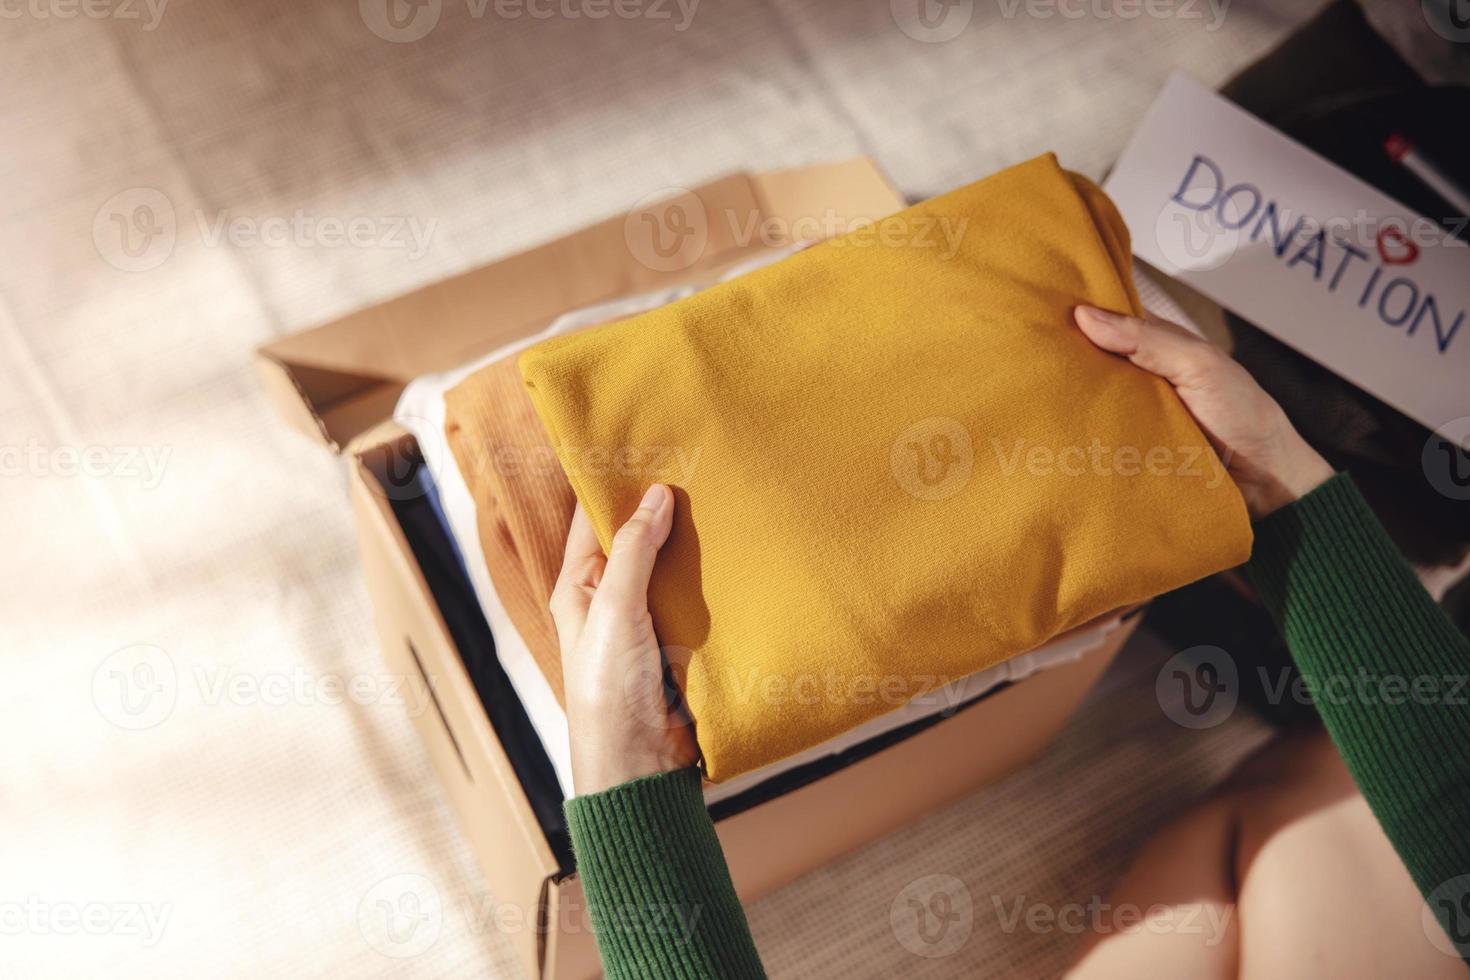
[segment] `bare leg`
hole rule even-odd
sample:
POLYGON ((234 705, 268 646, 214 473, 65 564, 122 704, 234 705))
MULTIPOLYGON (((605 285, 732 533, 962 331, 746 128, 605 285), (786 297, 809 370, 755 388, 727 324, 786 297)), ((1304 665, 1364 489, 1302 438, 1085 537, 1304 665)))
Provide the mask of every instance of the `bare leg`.
POLYGON ((1155 910, 1141 927, 1121 931, 1112 927, 1087 934, 1069 976, 1082 980, 1149 975, 1193 978, 1313 976, 1340 978, 1398 976, 1466 979, 1465 966, 1432 946, 1421 923, 1422 899, 1325 734, 1314 732, 1280 738, 1241 768, 1224 792, 1164 830, 1144 848, 1109 900, 1110 906, 1155 910))

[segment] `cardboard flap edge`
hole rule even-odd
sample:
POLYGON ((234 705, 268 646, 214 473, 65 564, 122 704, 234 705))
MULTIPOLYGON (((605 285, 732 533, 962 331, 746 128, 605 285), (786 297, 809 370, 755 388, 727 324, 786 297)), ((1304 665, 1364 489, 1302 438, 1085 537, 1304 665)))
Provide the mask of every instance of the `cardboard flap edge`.
POLYGON ((390 417, 402 388, 418 375, 448 369, 533 332, 568 310, 683 280, 758 249, 780 244, 741 238, 768 216, 782 219, 789 233, 803 220, 824 235, 883 217, 904 206, 904 201, 870 158, 863 157, 754 174, 739 172, 704 183, 689 192, 728 219, 710 222, 708 246, 687 267, 670 269, 648 262, 630 238, 645 213, 655 218, 683 197, 656 202, 606 219, 546 243, 466 271, 308 329, 269 341, 256 348, 256 372, 275 410, 288 425, 336 454, 390 417))

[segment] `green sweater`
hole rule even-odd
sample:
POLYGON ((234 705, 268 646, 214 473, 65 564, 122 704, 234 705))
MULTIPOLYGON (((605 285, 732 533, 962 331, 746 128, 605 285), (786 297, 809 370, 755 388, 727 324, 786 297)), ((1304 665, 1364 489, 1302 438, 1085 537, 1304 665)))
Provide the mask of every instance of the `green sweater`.
MULTIPOLYGON (((1470 710, 1463 705, 1470 692, 1457 687, 1470 671, 1470 646, 1426 593, 1348 478, 1340 474, 1302 499, 1259 522, 1248 572, 1278 623, 1309 688, 1332 694, 1316 698, 1317 709, 1356 781, 1417 885, 1463 955, 1470 952, 1470 849, 1470 710)), ((608 980, 702 977, 740 978, 765 976, 703 800, 697 770, 689 769, 646 777, 566 803, 570 832, 608 980)))

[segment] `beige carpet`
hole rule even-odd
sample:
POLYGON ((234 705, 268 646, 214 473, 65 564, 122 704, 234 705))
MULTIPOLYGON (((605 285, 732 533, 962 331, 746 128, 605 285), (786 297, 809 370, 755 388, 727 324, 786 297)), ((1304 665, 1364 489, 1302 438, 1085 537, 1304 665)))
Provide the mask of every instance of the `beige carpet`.
MULTIPOLYGON (((6 627, 0 827, 0 977, 519 976, 473 864, 378 658, 337 462, 279 425, 255 387, 248 360, 254 345, 619 211, 650 191, 740 168, 769 168, 871 153, 909 195, 929 195, 1049 148, 1075 168, 1098 176, 1174 67, 1214 84, 1264 51, 1316 3, 1234 2, 1216 31, 1204 19, 1033 18, 1010 2, 959 2, 971 19, 952 41, 923 44, 897 28, 888 2, 705 2, 683 32, 671 20, 500 19, 484 5, 428 0, 440 20, 421 41, 391 44, 372 33, 352 0, 177 0, 100 8, 37 0, 0 22, 0 443, 4 512, 0 607, 6 627), (420 874, 443 901, 435 941, 411 959, 386 958, 372 942, 377 883, 420 874), (358 230, 351 244, 315 223, 323 218, 358 230), (336 685, 345 677, 363 682, 348 699, 336 685)), ((757 904, 751 921, 776 977, 956 976, 967 972, 1047 974, 1064 962, 1070 937, 1003 929, 995 904, 1102 894, 1140 838, 1202 793, 1264 734, 1242 717, 1203 734, 1172 726, 1151 699, 1158 651, 1077 719, 1057 749, 1031 771, 914 826, 757 904), (889 909, 909 884, 934 873, 959 878, 973 900, 973 935, 947 958, 916 957, 890 926, 889 909)))

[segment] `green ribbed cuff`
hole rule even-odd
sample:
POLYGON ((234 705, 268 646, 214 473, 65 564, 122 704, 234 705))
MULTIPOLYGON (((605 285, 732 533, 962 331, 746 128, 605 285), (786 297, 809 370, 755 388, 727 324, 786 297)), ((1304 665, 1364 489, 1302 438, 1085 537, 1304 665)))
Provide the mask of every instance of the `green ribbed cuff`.
MULTIPOLYGON (((1257 525, 1253 555, 1245 569, 1281 629, 1321 717, 1363 793, 1423 894, 1430 897, 1452 880, 1470 873, 1470 652, 1470 646, 1423 587, 1350 479, 1341 473, 1296 502, 1269 515, 1257 525)), ((1455 912, 1445 902, 1432 902, 1448 930, 1455 912)))
POLYGON ((698 769, 691 768, 639 778, 595 794, 571 798, 565 805, 569 829, 607 980, 670 980, 688 978, 761 978, 765 976, 704 801, 698 769))

